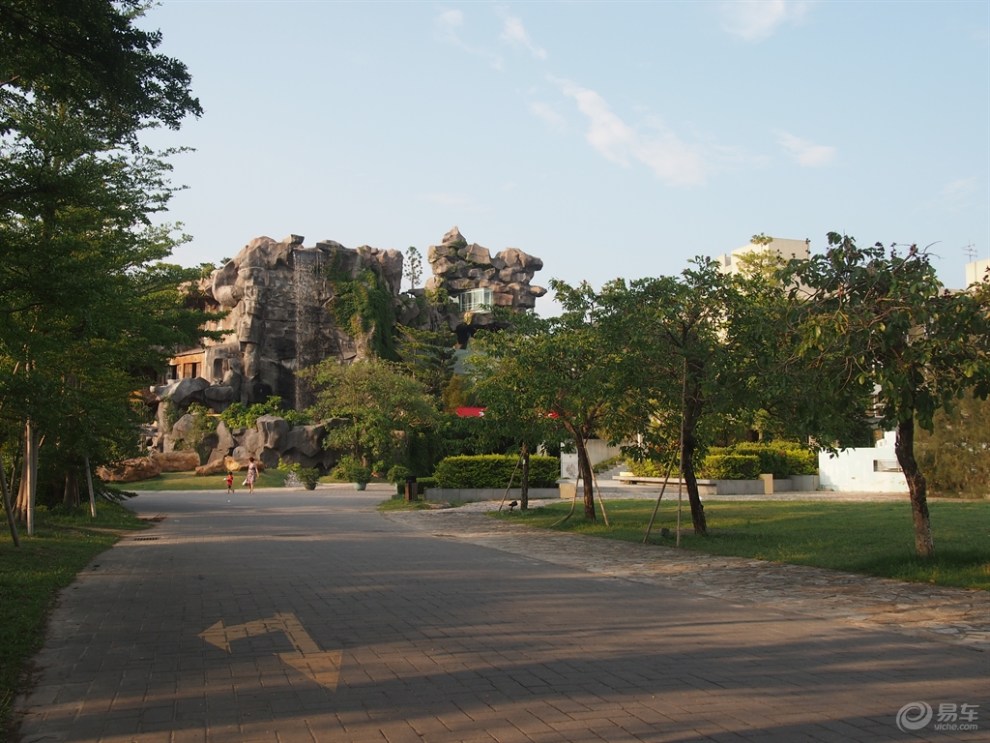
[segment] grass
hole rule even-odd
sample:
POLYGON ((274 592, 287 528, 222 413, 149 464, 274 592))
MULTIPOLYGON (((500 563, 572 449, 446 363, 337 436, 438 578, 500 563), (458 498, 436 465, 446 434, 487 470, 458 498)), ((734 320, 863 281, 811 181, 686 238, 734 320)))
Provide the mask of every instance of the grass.
MULTIPOLYGON (((708 501, 704 504, 709 536, 700 538, 693 533, 689 508, 685 500, 682 516, 681 547, 710 554, 738 556, 946 586, 990 590, 990 501, 929 501, 936 554, 931 561, 915 556, 911 510, 908 502, 878 503, 771 501, 708 501)), ((649 500, 607 501, 606 507, 611 526, 605 526, 599 509, 598 522, 585 522, 580 502, 574 515, 564 523, 553 527, 569 510, 568 502, 522 512, 503 512, 496 516, 534 526, 641 543, 655 503, 649 500)), ((676 502, 662 503, 651 533, 651 544, 675 545, 676 502), (669 536, 661 536, 661 528, 669 529, 669 536)))
MULTIPOLYGON (((170 490, 181 491, 226 490, 225 473, 213 475, 197 475, 192 472, 170 472, 139 482, 111 485, 115 490, 166 491, 170 490)), ((262 470, 255 484, 255 488, 283 487, 288 473, 275 469, 262 470)), ((247 487, 242 485, 244 473, 235 472, 235 490, 241 490, 247 487)))
POLYGON ((78 573, 97 555, 112 545, 123 531, 145 528, 146 524, 118 504, 101 501, 97 504, 97 519, 90 519, 88 505, 72 513, 38 509, 34 536, 21 535, 19 547, 15 548, 5 522, 0 537, 0 740, 7 739, 11 723, 12 704, 31 659, 42 646, 46 619, 59 590, 69 585, 78 573))

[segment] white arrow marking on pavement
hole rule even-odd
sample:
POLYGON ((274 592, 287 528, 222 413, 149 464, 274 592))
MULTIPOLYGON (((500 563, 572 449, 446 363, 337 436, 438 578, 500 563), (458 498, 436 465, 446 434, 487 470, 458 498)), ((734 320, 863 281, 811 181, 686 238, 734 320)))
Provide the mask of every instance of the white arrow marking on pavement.
POLYGON ((273 617, 227 627, 221 620, 199 634, 202 639, 228 653, 231 653, 231 641, 274 632, 283 632, 295 649, 295 652, 278 653, 278 658, 321 685, 335 691, 338 684, 342 655, 341 651, 322 651, 310 636, 296 616, 291 613, 276 613, 273 617))

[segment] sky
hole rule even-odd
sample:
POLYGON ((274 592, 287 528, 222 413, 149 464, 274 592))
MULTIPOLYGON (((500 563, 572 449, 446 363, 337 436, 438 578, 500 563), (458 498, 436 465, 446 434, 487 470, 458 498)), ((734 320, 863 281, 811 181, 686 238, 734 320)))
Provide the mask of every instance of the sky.
MULTIPOLYGON (((330 239, 346 246, 428 250, 452 227, 493 253, 513 246, 544 260, 534 284, 591 282, 680 274, 695 256, 717 256, 747 244, 754 234, 810 241, 812 252, 824 252, 829 231, 850 235, 863 245, 878 243, 926 246, 945 286, 962 288, 967 261, 990 257, 990 2, 879 2, 373 2, 165 0, 137 23, 162 32, 161 52, 185 62, 205 113, 176 132, 148 132, 148 146, 192 148, 172 158, 176 195, 164 220, 181 223, 192 240, 175 251, 172 261, 189 266, 231 258, 254 237, 304 235, 306 247, 330 239)), ((537 303, 540 314, 553 314, 552 293, 537 303)))

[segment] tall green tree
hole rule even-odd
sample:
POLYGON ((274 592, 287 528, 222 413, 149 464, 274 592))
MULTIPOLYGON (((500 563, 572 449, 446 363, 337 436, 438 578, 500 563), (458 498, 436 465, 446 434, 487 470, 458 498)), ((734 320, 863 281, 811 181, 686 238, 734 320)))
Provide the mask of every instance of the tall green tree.
POLYGON ((525 360, 513 354, 504 353, 506 346, 501 345, 502 331, 480 332, 472 341, 472 352, 467 362, 471 393, 476 403, 485 408, 483 419, 476 421, 477 439, 485 451, 501 451, 509 441, 513 453, 518 452, 520 460, 520 510, 528 510, 529 470, 530 456, 545 444, 557 445, 563 433, 557 419, 533 392, 532 373, 525 360))
POLYGON ((201 115, 201 106, 190 90, 191 78, 184 63, 155 51, 162 41, 161 32, 141 30, 134 23, 148 4, 143 0, 5 0, 0 6, 0 134, 19 127, 10 112, 38 102, 63 105, 88 122, 91 131, 106 142, 136 144, 136 133, 152 124, 177 129, 188 115, 201 115))
POLYGON ((398 364, 377 358, 372 358, 343 366, 332 358, 299 373, 313 390, 316 401, 309 411, 313 418, 329 422, 325 444, 328 448, 358 459, 371 470, 385 470, 396 464, 408 465, 410 437, 440 426, 440 416, 435 399, 422 384, 405 373, 398 364))
POLYGON ((594 479, 587 441, 596 436, 610 437, 608 431, 620 428, 618 419, 626 409, 623 402, 633 391, 625 382, 622 350, 598 322, 597 293, 586 283, 575 286, 554 279, 550 285, 564 311, 556 317, 517 316, 503 332, 488 336, 483 345, 487 378, 479 383, 485 388, 497 389, 504 374, 507 381, 499 395, 490 392, 488 400, 508 411, 515 393, 520 421, 532 422, 551 413, 556 423, 572 439, 578 458, 579 477, 583 482, 584 518, 595 521, 594 479))
POLYGON ((937 411, 948 408, 967 391, 984 400, 990 392, 990 306, 986 290, 948 292, 940 282, 927 253, 913 245, 887 248, 879 243, 863 249, 852 238, 836 233, 828 233, 829 249, 798 268, 796 275, 812 292, 811 300, 803 303, 801 354, 810 361, 841 358, 845 364, 842 377, 846 385, 873 390, 875 397, 875 412, 880 426, 896 430, 895 452, 910 492, 917 555, 930 558, 934 553, 927 497, 927 482, 915 456, 915 426, 931 432, 937 411))
POLYGON ((154 126, 177 127, 184 116, 202 112, 189 90, 189 76, 182 63, 154 52, 162 37, 133 26, 142 4, 130 0, 35 3, 27 0, 11 0, 0 7, 0 417, 4 434, 19 429, 22 468, 17 505, 31 532, 41 442, 49 441, 66 462, 93 454, 98 441, 120 440, 110 430, 130 431, 127 400, 145 372, 160 366, 173 345, 196 341, 204 315, 185 306, 178 284, 195 276, 161 262, 176 245, 172 228, 151 226, 151 217, 164 209, 174 190, 168 185, 167 153, 155 154, 139 146, 139 132, 154 126))
POLYGON ((743 303, 730 278, 721 272, 714 261, 699 258, 678 277, 647 278, 628 282, 618 280, 606 285, 601 293, 602 323, 611 336, 621 339, 625 353, 627 383, 640 392, 628 404, 635 415, 629 419, 639 430, 628 430, 628 434, 656 431, 662 437, 669 437, 675 429, 680 452, 680 467, 689 499, 695 534, 707 535, 707 522, 697 482, 696 460, 704 448, 704 419, 728 410, 734 387, 727 378, 733 367, 727 330, 743 303))

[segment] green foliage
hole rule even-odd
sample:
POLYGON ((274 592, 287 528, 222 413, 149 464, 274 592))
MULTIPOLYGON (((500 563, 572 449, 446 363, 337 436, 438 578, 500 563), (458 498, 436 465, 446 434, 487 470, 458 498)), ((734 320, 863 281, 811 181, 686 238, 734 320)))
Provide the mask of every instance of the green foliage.
POLYGON ((418 287, 422 274, 422 258, 421 254, 415 246, 411 246, 406 250, 405 273, 410 282, 410 286, 414 289, 418 287))
POLYGON ((259 417, 270 415, 282 418, 292 425, 305 425, 311 422, 310 416, 303 411, 289 410, 283 409, 281 397, 277 396, 270 396, 264 403, 257 403, 247 406, 239 402, 234 402, 220 414, 220 418, 229 429, 245 428, 249 429, 254 428, 259 417))
POLYGON ((425 298, 430 305, 436 307, 444 307, 453 301, 445 287, 439 286, 441 287, 430 288, 425 290, 425 298))
POLYGON ((371 332, 371 348, 379 358, 393 360, 397 359, 393 334, 395 323, 395 310, 392 294, 377 272, 369 267, 362 269, 354 278, 339 269, 336 253, 326 269, 326 276, 333 286, 334 292, 329 308, 337 326, 348 331, 357 338, 371 332))
POLYGON ((317 400, 310 411, 314 418, 329 422, 325 444, 328 449, 347 454, 379 470, 398 464, 412 465, 412 450, 422 437, 442 428, 442 421, 435 400, 417 380, 410 378, 398 364, 380 359, 370 359, 347 365, 328 359, 315 367, 299 372, 302 378, 309 381, 317 400))
POLYGON ((704 459, 701 471, 702 477, 718 480, 746 480, 757 479, 764 470, 762 470, 761 458, 754 454, 723 454, 709 453, 704 459))
MULTIPOLYGON (((71 2, 46 3, 33 0, 3 0, 0 11, 0 112, 31 102, 48 105, 55 101, 77 112, 100 137, 115 142, 128 139, 139 130, 160 124, 176 130, 186 114, 201 115, 199 102, 189 94, 190 77, 184 63, 155 52, 162 40, 160 33, 137 29, 133 22, 142 14, 146 4, 140 0, 75 0, 71 2)), ((6 132, 12 124, 6 117, 0 117, 0 132, 6 132)))
POLYGON ((388 471, 385 478, 390 482, 397 484, 401 484, 405 482, 407 478, 412 477, 413 473, 411 469, 402 465, 393 465, 388 471))
POLYGON ((714 447, 710 449, 702 467, 707 477, 718 479, 753 479, 751 478, 726 478, 710 474, 714 465, 711 458, 732 455, 752 456, 758 459, 758 471, 753 477, 763 474, 772 474, 780 479, 792 475, 810 475, 817 474, 817 455, 795 444, 786 442, 772 442, 767 444, 755 443, 740 443, 727 447, 714 447))
POLYGON ((838 358, 845 364, 841 380, 876 391, 876 410, 885 429, 915 419, 923 430, 931 431, 935 414, 968 387, 984 399, 990 391, 990 363, 987 342, 990 335, 990 303, 984 292, 946 292, 927 253, 914 246, 880 245, 860 249, 851 237, 829 233, 830 250, 799 267, 797 275, 815 291, 812 300, 801 305, 804 311, 800 352, 809 359, 838 358))
POLYGON ((935 417, 932 433, 920 431, 916 440, 919 465, 926 472, 931 489, 942 496, 968 495, 990 496, 990 401, 977 399, 971 395, 966 395, 949 410, 940 411, 935 417))
POLYGON ((448 330, 435 331, 399 326, 398 330, 397 353, 401 365, 435 397, 440 397, 452 380, 454 364, 455 336, 448 330))
POLYGON ((370 468, 365 465, 358 458, 348 455, 342 457, 332 472, 333 476, 344 481, 358 483, 367 483, 371 481, 372 475, 370 468))
POLYGON ((315 488, 319 481, 320 473, 318 469, 310 467, 305 467, 298 463, 288 463, 280 461, 277 469, 289 476, 293 476, 307 489, 311 490, 315 488))
MULTIPOLYGON (((168 182, 170 151, 156 153, 139 145, 139 133, 158 126, 176 128, 186 115, 202 113, 199 104, 189 93, 189 74, 182 63, 154 52, 162 37, 132 25, 145 6, 137 0, 41 3, 30 0, 6 0, 0 6, 0 288, 0 406, 4 414, 0 438, 21 438, 31 451, 30 461, 44 462, 38 481, 64 480, 69 501, 79 497, 74 486, 83 459, 100 465, 134 444, 137 419, 129 400, 133 390, 145 387, 176 346, 196 344, 205 334, 199 328, 213 317, 185 305, 180 286, 198 277, 198 271, 162 263, 184 238, 159 219, 175 190, 168 182), (39 441, 44 441, 44 459, 38 454, 39 441)), ((29 520, 34 498, 30 494, 19 506, 20 516, 29 520)))
MULTIPOLYGON (((506 488, 515 471, 514 483, 518 485, 520 474, 518 470, 519 457, 498 455, 448 456, 438 464, 434 475, 440 488, 506 488)), ((560 464, 558 458, 535 455, 530 457, 530 486, 535 487, 552 487, 556 485, 560 472, 560 464)))

